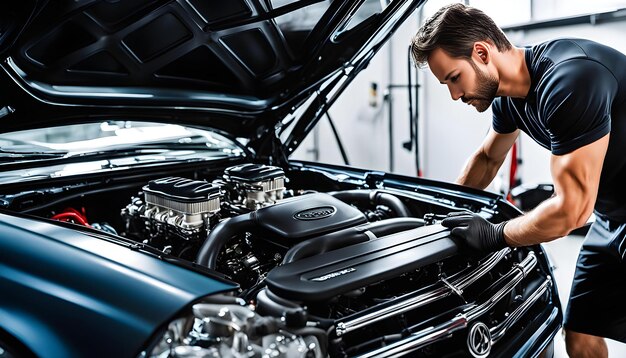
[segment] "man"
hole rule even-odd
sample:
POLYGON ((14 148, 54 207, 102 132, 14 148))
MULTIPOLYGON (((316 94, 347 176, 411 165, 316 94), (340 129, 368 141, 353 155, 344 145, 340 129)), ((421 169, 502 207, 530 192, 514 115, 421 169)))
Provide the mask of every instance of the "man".
POLYGON ((453 100, 460 99, 483 113, 491 105, 493 113, 492 127, 480 147, 468 160, 457 182, 463 185, 483 189, 491 182, 521 130, 552 153, 550 166, 556 194, 530 212, 513 220, 495 225, 477 215, 463 214, 448 217, 441 223, 452 229, 452 234, 464 238, 471 247, 484 251, 493 251, 507 246, 525 246, 553 240, 567 235, 572 229, 582 226, 595 208, 596 217, 580 253, 564 324, 568 354, 572 357, 607 357, 607 349, 603 336, 626 343, 626 222, 626 56, 615 50, 588 40, 562 39, 545 42, 529 48, 515 48, 490 18, 479 10, 457 3, 442 8, 422 26, 412 41, 412 52, 417 65, 427 64, 437 79, 448 87, 453 100))

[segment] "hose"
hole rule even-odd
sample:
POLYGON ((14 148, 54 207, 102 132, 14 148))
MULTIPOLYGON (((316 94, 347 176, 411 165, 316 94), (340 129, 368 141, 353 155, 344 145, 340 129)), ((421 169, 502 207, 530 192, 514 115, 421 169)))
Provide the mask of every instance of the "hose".
POLYGON ((211 231, 201 246, 196 257, 196 263, 212 269, 216 269, 217 258, 221 250, 224 246, 232 237, 241 232, 252 229, 256 224, 256 212, 251 212, 249 213, 236 216, 221 222, 211 231))

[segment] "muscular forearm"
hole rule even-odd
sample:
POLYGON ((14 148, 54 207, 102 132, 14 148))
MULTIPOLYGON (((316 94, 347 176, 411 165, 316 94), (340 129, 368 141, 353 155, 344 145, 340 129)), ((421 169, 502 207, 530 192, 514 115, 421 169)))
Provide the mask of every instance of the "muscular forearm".
POLYGON ((601 139, 575 151, 562 156, 552 156, 551 161, 551 169, 555 185, 555 196, 545 201, 532 211, 507 223, 504 229, 504 234, 507 244, 514 246, 530 245, 553 240, 566 235, 572 230, 583 225, 592 213, 597 196, 603 160, 608 144, 609 136, 607 135, 601 139))
POLYGON ((587 207, 581 207, 580 203, 568 208, 557 196, 547 200, 530 212, 507 223, 504 229, 505 240, 509 246, 526 246, 550 241, 565 236, 572 230, 584 224, 590 215, 591 209, 587 207))
POLYGON ((485 189, 491 182, 495 176, 502 162, 503 161, 495 161, 491 159, 481 150, 479 150, 472 156, 468 160, 460 176, 456 181, 456 183, 467 186, 479 189, 485 189))

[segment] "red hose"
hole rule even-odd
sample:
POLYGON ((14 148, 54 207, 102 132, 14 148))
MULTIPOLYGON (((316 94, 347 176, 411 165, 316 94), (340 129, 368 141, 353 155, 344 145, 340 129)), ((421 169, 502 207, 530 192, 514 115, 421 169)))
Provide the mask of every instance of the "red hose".
POLYGON ((83 225, 83 226, 92 227, 88 223, 86 216, 82 213, 72 208, 68 208, 62 212, 55 215, 50 218, 56 220, 67 222, 71 222, 83 225))

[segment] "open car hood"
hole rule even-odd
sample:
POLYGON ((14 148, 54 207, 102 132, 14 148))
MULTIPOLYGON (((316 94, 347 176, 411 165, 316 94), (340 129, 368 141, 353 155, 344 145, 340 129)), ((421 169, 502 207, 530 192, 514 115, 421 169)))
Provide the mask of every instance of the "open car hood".
POLYGON ((326 109, 344 88, 369 61, 395 29, 424 1, 396 0, 359 0, 355 1, 323 0, 240 0, 218 1, 191 0, 81 1, 53 1, 29 0, 18 5, 4 4, 15 16, 3 19, 4 27, 15 28, 0 39, 3 60, 2 65, 0 116, 12 116, 1 120, 0 132, 90 120, 113 115, 140 117, 210 127, 250 139, 252 149, 269 154, 283 125, 288 122, 292 127, 288 140, 280 143, 283 154, 292 151, 326 109), (298 118, 288 118, 300 107, 298 118))

